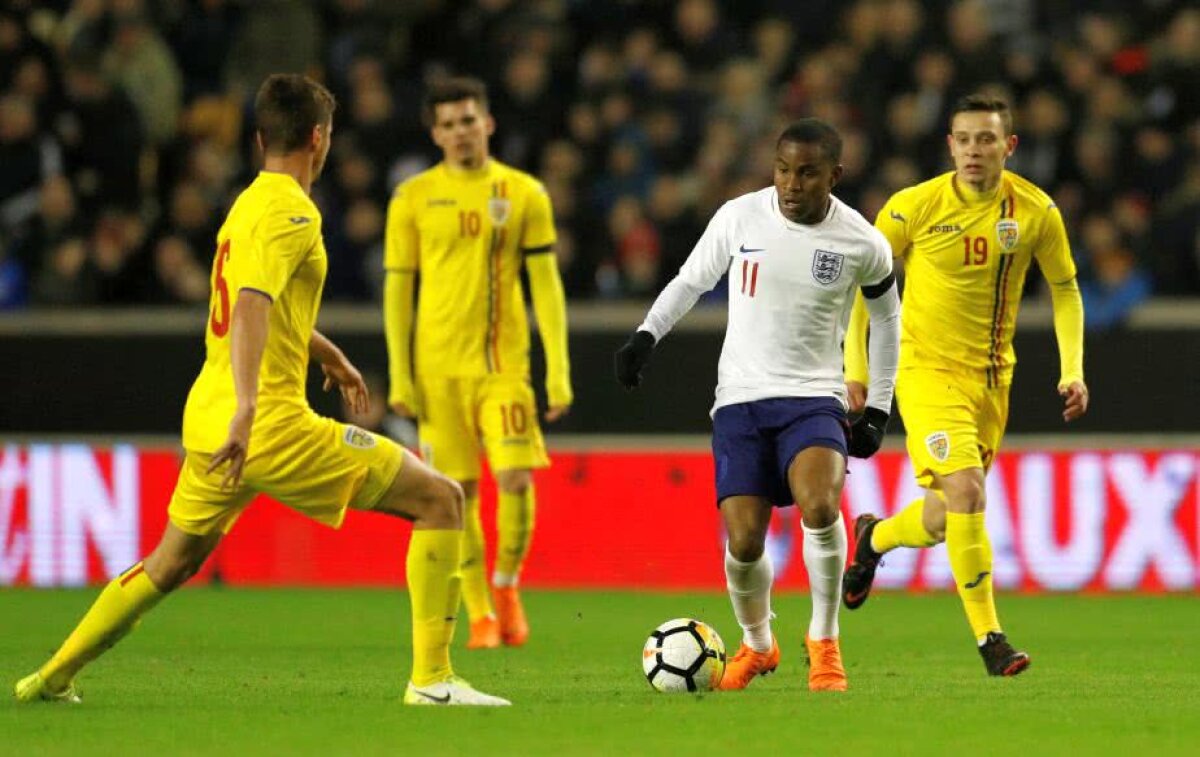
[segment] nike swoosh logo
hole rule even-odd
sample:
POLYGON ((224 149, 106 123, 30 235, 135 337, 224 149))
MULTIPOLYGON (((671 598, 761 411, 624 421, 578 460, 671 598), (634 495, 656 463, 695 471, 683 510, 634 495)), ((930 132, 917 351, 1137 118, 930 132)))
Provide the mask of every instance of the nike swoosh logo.
POLYGON ((990 573, 989 571, 984 571, 979 573, 979 574, 975 580, 964 585, 964 588, 968 589, 972 589, 978 587, 982 582, 990 573))
POLYGON ((854 603, 866 596, 867 592, 866 591, 857 594, 853 594, 847 593, 845 598, 848 603, 854 603))
POLYGON ((894 211, 889 211, 890 217, 895 220, 902 222, 907 222, 904 216, 894 211))
POLYGON ((765 248, 747 248, 743 243, 740 247, 739 252, 742 254, 765 251, 765 248))
POLYGON ((434 696, 430 694, 417 690, 415 693, 426 699, 439 704, 448 704, 452 695, 448 693, 441 697, 434 696))

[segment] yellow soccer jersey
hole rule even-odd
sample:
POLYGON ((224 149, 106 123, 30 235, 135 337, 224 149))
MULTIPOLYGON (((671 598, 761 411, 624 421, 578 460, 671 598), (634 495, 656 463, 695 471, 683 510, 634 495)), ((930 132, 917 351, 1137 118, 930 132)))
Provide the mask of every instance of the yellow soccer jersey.
POLYGON ((396 189, 389 206, 385 266, 389 270, 419 270, 420 290, 415 325, 415 365, 422 376, 479 376, 491 374, 529 375, 529 331, 519 277, 524 255, 546 252, 556 241, 551 204, 543 186, 532 176, 493 160, 477 171, 453 170, 442 163, 409 179, 396 189))
POLYGON ((1077 275, 1060 212, 1045 192, 1021 177, 1005 170, 996 191, 982 196, 955 180, 953 171, 894 194, 880 212, 875 225, 886 235, 895 256, 904 258, 906 278, 902 309, 902 333, 900 366, 978 371, 990 387, 1009 385, 1015 361, 1012 340, 1024 279, 1034 257, 1051 285, 1069 282, 1077 275))
POLYGON ((188 451, 213 452, 225 441, 237 403, 231 363, 230 327, 234 303, 242 289, 254 289, 272 298, 268 337, 260 368, 258 406, 251 439, 272 426, 307 409, 305 387, 309 358, 309 343, 316 320, 328 263, 321 235, 321 215, 313 202, 290 175, 264 171, 239 195, 219 233, 211 280, 210 310, 206 331, 206 361, 190 392, 184 412, 183 443, 188 451))

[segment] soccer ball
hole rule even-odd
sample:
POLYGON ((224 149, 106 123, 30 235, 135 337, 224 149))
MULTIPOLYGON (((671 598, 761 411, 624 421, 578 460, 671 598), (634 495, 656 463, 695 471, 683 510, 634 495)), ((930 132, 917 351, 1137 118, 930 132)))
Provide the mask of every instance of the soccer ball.
POLYGON ((660 692, 695 692, 715 689, 722 679, 726 665, 726 652, 724 643, 716 631, 704 622, 687 618, 677 618, 659 625, 648 638, 643 648, 643 670, 650 685, 660 692))

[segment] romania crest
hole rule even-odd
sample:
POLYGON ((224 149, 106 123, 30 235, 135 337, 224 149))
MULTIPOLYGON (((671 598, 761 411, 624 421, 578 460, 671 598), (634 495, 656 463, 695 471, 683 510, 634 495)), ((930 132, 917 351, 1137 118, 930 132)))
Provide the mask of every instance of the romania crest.
POLYGON ((1011 219, 1001 219, 996 225, 997 239, 1004 252, 1012 252, 1017 246, 1019 239, 1019 230, 1018 221, 1011 219))
POLYGON ((488 199, 487 205, 488 213, 493 225, 500 226, 505 224, 509 216, 511 208, 511 203, 509 199, 502 197, 493 197, 488 199))
POLYGON ((938 431, 927 436, 925 441, 928 449, 932 456, 940 462, 944 462, 948 458, 950 450, 950 443, 947 433, 938 431))
POLYGON ((367 449, 375 446, 376 440, 372 434, 364 430, 354 426, 347 426, 344 433, 344 442, 350 446, 362 449, 367 449))

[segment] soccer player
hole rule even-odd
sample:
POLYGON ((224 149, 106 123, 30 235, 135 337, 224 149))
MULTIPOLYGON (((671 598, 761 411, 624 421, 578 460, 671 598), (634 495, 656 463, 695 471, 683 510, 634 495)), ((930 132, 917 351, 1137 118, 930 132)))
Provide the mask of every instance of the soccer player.
POLYGON ((568 356, 565 298, 554 252, 556 237, 550 200, 543 186, 531 176, 489 157, 489 138, 495 128, 484 84, 473 78, 453 78, 433 86, 424 97, 423 117, 444 157, 438 165, 409 179, 396 189, 389 205, 385 247, 384 321, 389 355, 390 405, 398 415, 417 419, 424 458, 462 485, 466 499, 462 568, 463 596, 471 624, 468 649, 524 645, 530 632, 518 590, 519 574, 530 547, 534 524, 535 496, 531 470, 549 465, 529 377, 529 331, 520 277, 525 269, 546 360, 547 422, 566 415, 573 400, 568 356), (495 476, 498 490, 497 519, 498 540, 490 599, 478 489, 483 454, 495 476))
POLYGON ((860 214, 830 194, 841 175, 841 139, 832 127, 816 119, 804 119, 788 127, 777 140, 773 186, 731 200, 719 209, 675 278, 664 288, 641 325, 615 356, 617 379, 625 388, 635 388, 654 347, 703 294, 729 273, 728 324, 718 369, 712 443, 715 462, 717 504, 729 537, 724 561, 728 591, 744 637, 722 680, 721 689, 741 689, 779 665, 780 648, 770 629, 773 568, 764 548, 773 506, 801 506, 805 564, 811 584, 812 615, 806 639, 810 690, 846 690, 847 682, 839 648, 838 606, 848 541, 839 510, 848 454, 867 458, 879 448, 888 420, 898 352, 899 302, 887 241, 860 214), (877 337, 871 344, 871 399, 851 430, 847 422, 841 346, 855 293, 861 287, 877 337))
MULTIPOLYGON (((993 596, 991 548, 985 528, 985 476, 1000 445, 1008 415, 1009 389, 1015 361, 1012 338, 1026 272, 1035 257, 1050 287, 1060 359, 1059 394, 1065 398, 1064 420, 1070 422, 1086 413, 1089 393, 1083 379, 1083 309, 1063 221, 1053 201, 1037 186, 1003 168, 1018 143, 1005 102, 973 94, 954 105, 947 141, 955 170, 894 194, 875 220, 897 259, 906 262, 906 280, 897 399, 907 432, 907 448, 924 495, 887 520, 865 514, 856 519, 857 550, 845 576, 843 599, 850 610, 866 602, 881 555, 900 546, 924 548, 945 541, 957 589, 989 675, 1015 676, 1027 668, 1031 658, 1009 644, 998 620, 993 596)), ((846 368, 851 406, 873 401, 863 384, 866 375, 866 327, 861 308, 856 308, 846 343, 846 368)))
POLYGON ((183 439, 186 454, 168 512, 169 524, 152 553, 111 582, 49 662, 14 686, 18 700, 80 701, 74 681, 79 671, 133 629, 144 614, 196 572, 257 493, 265 493, 323 524, 339 527, 349 507, 403 517, 414 524, 406 565, 413 617, 413 671, 403 699, 406 704, 507 705, 508 701, 479 692, 454 674, 448 655, 459 598, 462 493, 458 486, 386 438, 316 415, 306 403, 305 383, 310 355, 320 364, 327 390, 337 386, 348 404, 363 410, 368 398, 361 374, 335 345, 314 329, 327 267, 320 213, 308 195, 328 153, 335 102, 326 88, 303 76, 278 74, 267 78, 255 98, 256 138, 264 154, 264 169, 236 200, 218 234, 206 337, 206 361, 190 392, 184 412, 183 439))

